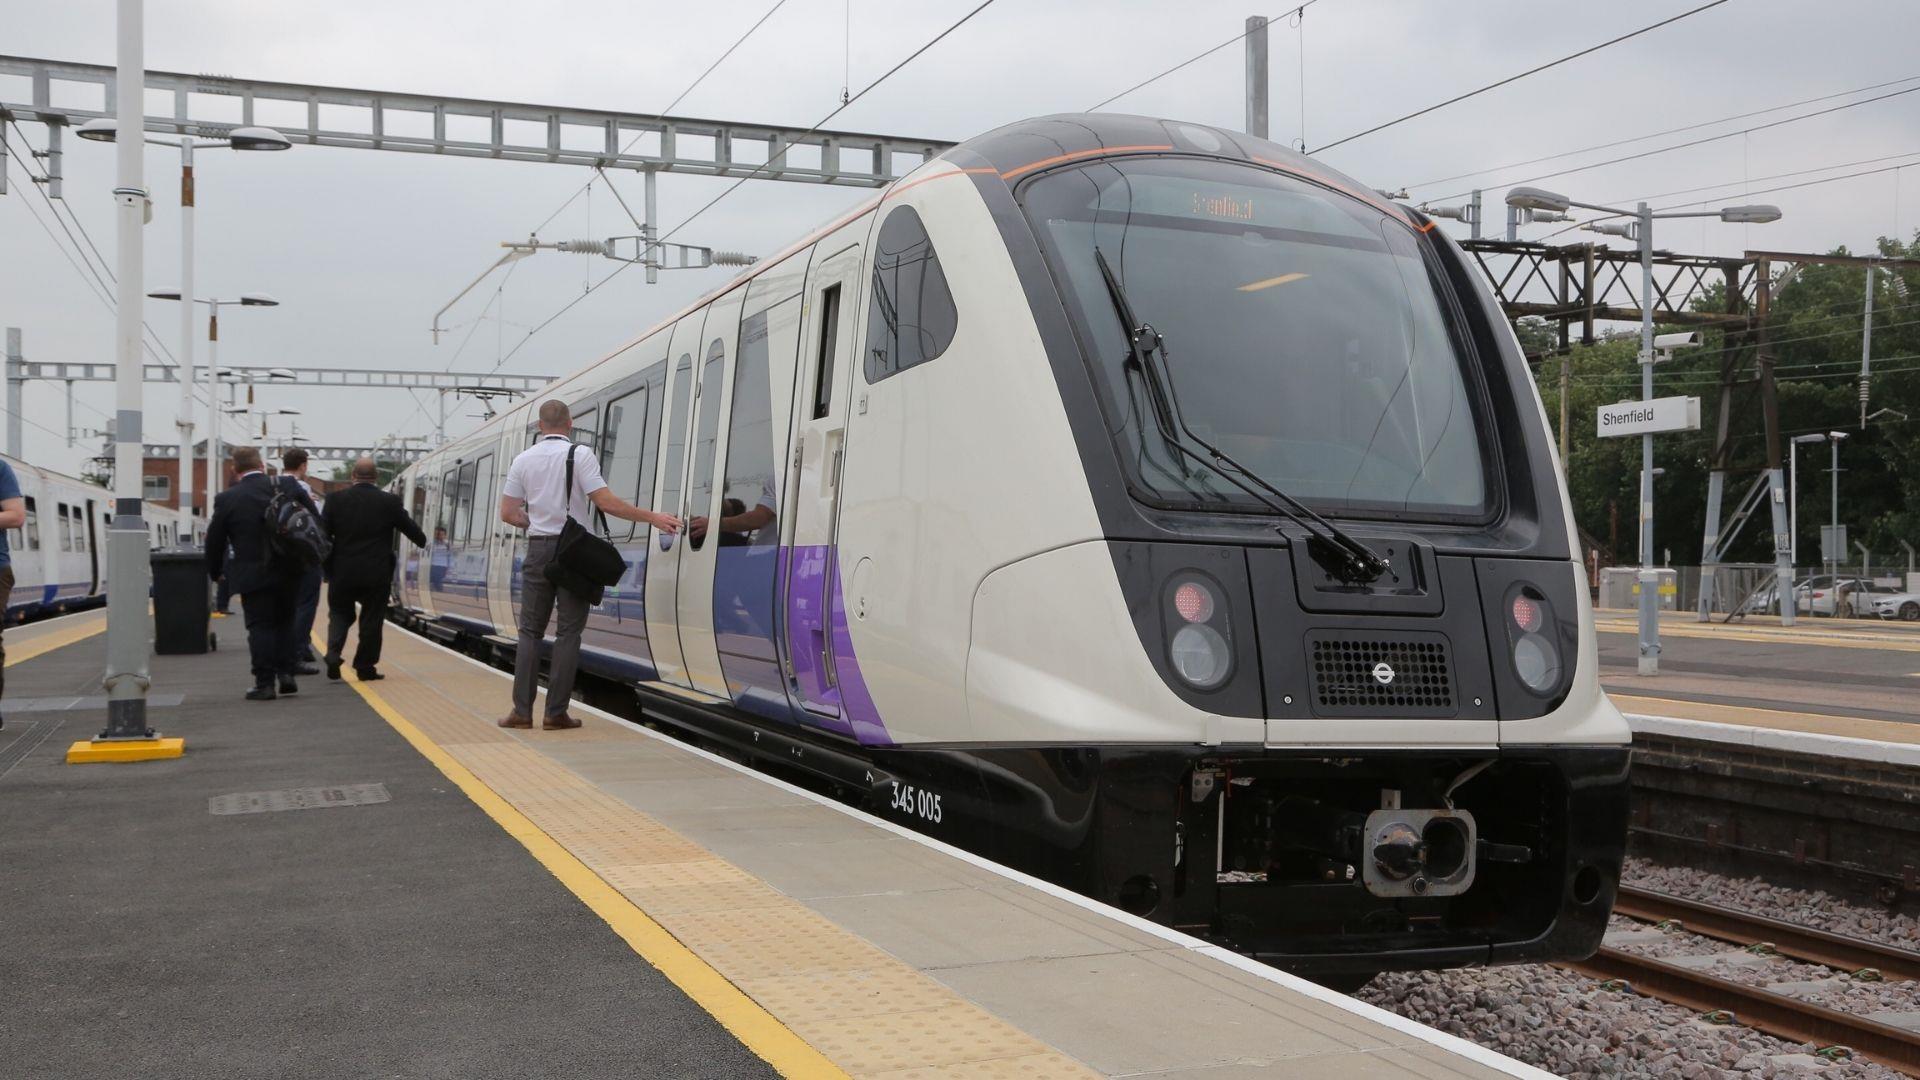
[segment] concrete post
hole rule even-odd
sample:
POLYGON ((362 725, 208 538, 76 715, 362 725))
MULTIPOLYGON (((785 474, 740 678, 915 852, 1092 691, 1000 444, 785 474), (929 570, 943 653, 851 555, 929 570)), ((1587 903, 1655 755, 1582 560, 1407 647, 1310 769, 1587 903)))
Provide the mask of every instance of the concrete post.
POLYGON ((25 423, 23 411, 23 376, 22 333, 19 327, 8 327, 6 331, 5 356, 7 431, 7 454, 17 460, 23 459, 23 430, 25 423))
POLYGON ((1265 139, 1269 137, 1269 80, 1268 19, 1263 16, 1253 16, 1246 19, 1245 52, 1246 132, 1254 137, 1265 139))

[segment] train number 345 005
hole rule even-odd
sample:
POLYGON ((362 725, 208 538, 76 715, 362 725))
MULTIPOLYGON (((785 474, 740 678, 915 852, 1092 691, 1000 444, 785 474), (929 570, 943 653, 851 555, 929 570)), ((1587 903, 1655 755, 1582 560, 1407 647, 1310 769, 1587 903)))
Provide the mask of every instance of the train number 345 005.
POLYGON ((892 780, 892 791, 891 808, 933 823, 939 823, 942 819, 941 795, 892 780))

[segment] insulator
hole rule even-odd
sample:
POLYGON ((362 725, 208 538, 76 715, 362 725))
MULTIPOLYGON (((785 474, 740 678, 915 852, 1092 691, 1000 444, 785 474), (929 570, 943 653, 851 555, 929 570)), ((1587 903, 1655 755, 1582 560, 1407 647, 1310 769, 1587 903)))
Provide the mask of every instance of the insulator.
POLYGON ((559 241, 556 246, 557 250, 568 253, 610 255, 611 249, 609 241, 597 240, 573 239, 559 241))
POLYGON ((742 252, 716 250, 711 253, 712 265, 733 266, 751 266, 758 262, 759 258, 742 252))

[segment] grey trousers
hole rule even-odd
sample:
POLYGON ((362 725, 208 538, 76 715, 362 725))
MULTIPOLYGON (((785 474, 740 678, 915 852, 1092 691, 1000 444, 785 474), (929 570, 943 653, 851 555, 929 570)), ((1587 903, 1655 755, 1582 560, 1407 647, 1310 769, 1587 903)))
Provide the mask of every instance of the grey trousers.
POLYGON ((581 639, 590 609, 585 597, 557 587, 545 577, 544 568, 553 559, 558 543, 558 536, 534 536, 529 538, 523 565, 512 707, 517 714, 531 719, 538 683, 541 644, 557 601, 558 609, 557 636, 552 651, 545 715, 550 718, 566 712, 576 676, 581 639))

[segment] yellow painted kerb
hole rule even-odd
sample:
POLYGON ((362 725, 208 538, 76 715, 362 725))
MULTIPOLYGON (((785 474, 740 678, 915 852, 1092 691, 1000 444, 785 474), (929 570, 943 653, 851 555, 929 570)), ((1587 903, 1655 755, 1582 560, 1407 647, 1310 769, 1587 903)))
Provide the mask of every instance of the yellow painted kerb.
POLYGON ((84 740, 73 743, 67 752, 65 761, 70 764, 89 763, 118 763, 168 759, 182 757, 184 750, 184 739, 179 737, 133 740, 84 740))
POLYGON ((798 1080, 849 1080, 848 1075, 701 959, 436 744, 366 684, 354 679, 350 684, 380 716, 614 930, 627 943, 747 1047, 784 1076, 798 1080))
POLYGON ((106 619, 102 617, 70 626, 57 628, 10 647, 5 662, 5 667, 11 667, 79 641, 102 633, 106 627, 106 619))

